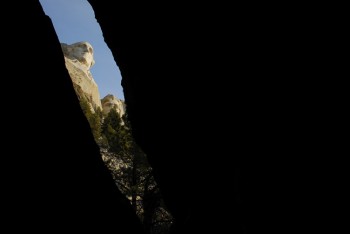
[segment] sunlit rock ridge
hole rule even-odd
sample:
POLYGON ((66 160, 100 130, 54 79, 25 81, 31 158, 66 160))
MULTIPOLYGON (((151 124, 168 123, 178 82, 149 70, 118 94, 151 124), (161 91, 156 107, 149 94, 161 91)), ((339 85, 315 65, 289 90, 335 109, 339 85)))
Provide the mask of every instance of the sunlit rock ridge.
POLYGON ((101 108, 104 114, 108 114, 112 108, 118 112, 120 116, 123 116, 125 112, 125 105, 123 101, 111 94, 106 95, 101 101, 98 87, 89 69, 95 64, 94 55, 94 50, 92 46, 89 42, 84 42, 82 41, 69 45, 65 43, 61 43, 61 45, 64 55, 66 67, 69 73, 74 85, 77 94, 80 98, 84 97, 88 102, 91 106, 91 110, 94 112, 97 108, 101 108))
POLYGON ((61 42, 61 46, 64 54, 66 67, 73 82, 76 91, 79 96, 83 95, 88 101, 91 105, 93 110, 96 110, 98 107, 102 109, 98 87, 96 83, 91 74, 90 69, 95 63, 93 55, 93 48, 90 43, 86 42, 79 42, 69 45, 61 42))

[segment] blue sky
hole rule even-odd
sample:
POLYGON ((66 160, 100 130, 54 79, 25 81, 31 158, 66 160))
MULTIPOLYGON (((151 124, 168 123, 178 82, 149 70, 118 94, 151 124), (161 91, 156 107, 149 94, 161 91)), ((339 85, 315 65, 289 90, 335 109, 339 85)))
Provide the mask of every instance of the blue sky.
POLYGON ((58 35, 60 42, 70 44, 81 41, 86 41, 90 43, 94 49, 94 55, 95 65, 90 70, 99 88, 100 96, 102 98, 108 94, 112 94, 118 98, 124 100, 124 97, 121 85, 121 77, 119 69, 114 60, 112 54, 104 41, 100 27, 95 18, 94 13, 89 3, 85 0, 39 0, 45 12, 51 19, 55 28, 56 34, 58 35))

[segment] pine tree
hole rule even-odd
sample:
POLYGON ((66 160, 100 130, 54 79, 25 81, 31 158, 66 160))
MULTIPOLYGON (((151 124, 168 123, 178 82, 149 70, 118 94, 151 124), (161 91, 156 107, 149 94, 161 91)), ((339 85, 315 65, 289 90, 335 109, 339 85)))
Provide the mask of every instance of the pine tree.
POLYGON ((97 142, 99 142, 101 139, 101 120, 102 112, 100 108, 97 108, 96 112, 94 114, 92 111, 90 105, 86 99, 85 98, 81 98, 80 101, 80 105, 82 110, 88 121, 95 140, 97 142))
POLYGON ((132 130, 126 114, 121 117, 113 107, 105 117, 99 107, 93 114, 89 103, 84 99, 80 100, 82 109, 89 123, 96 142, 105 147, 111 152, 115 154, 117 158, 122 159, 129 167, 118 169, 111 168, 117 183, 122 189, 126 196, 131 197, 131 204, 135 211, 143 222, 146 230, 157 233, 155 230, 168 229, 172 221, 171 217, 164 207, 165 207, 162 201, 160 192, 152 175, 152 170, 144 153, 137 145, 132 136, 132 130))
POLYGON ((95 112, 92 116, 90 123, 94 137, 97 143, 101 141, 102 125, 102 111, 100 107, 98 107, 95 112))
POLYGON ((116 111, 115 109, 111 109, 107 116, 105 118, 103 122, 102 129, 102 133, 106 139, 107 139, 110 150, 115 153, 121 156, 124 155, 123 146, 123 135, 121 123, 121 119, 119 115, 116 111))

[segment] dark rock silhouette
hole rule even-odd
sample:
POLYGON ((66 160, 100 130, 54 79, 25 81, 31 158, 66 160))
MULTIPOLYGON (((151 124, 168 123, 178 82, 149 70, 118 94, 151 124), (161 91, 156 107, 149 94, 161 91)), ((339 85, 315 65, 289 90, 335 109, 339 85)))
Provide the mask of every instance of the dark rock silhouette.
MULTIPOLYGON (((148 156, 166 203, 176 220, 172 233, 283 233, 287 231, 314 230, 319 222, 312 221, 321 215, 310 194, 310 181, 303 170, 309 168, 307 159, 299 155, 329 151, 329 144, 324 144, 323 133, 318 127, 320 119, 313 113, 315 104, 313 97, 306 94, 311 88, 310 81, 297 79, 303 74, 311 74, 313 40, 308 39, 308 28, 285 9, 275 12, 267 5, 236 5, 232 7, 202 4, 194 6, 182 4, 167 7, 149 3, 127 6, 110 1, 89 0, 108 44, 122 73, 126 106, 135 139, 148 156)), ((24 226, 29 231, 73 230, 83 232, 100 228, 99 234, 118 229, 118 233, 141 233, 141 226, 124 198, 117 189, 101 160, 64 65, 63 54, 49 18, 45 16, 38 1, 24 1, 19 4, 8 1, 0 11, 11 14, 3 20, 3 54, 7 55, 3 69, 10 72, 3 86, 21 95, 12 96, 3 108, 11 113, 1 122, 9 128, 2 130, 1 182, 3 227, 16 231, 24 226), (22 97, 44 102, 48 105, 29 105, 23 102, 22 97), (18 57, 25 52, 31 59, 18 57), (8 154, 8 149, 11 144, 15 145, 8 154)), ((3 93, 3 101, 8 97, 3 93)))
POLYGON ((174 233, 199 233, 210 230, 214 233, 223 233, 230 229, 233 233, 243 233, 245 228, 244 221, 244 212, 238 200, 238 191, 239 159, 244 148, 249 149, 249 132, 258 124, 251 121, 252 126, 247 126, 252 113, 248 111, 259 92, 252 96, 256 88, 248 81, 241 79, 243 69, 249 68, 245 61, 236 59, 240 56, 247 60, 248 54, 242 54, 241 48, 236 55, 230 48, 236 44, 241 45, 241 41, 231 41, 231 24, 223 19, 213 19, 204 13, 200 13, 194 8, 183 6, 158 11, 157 5, 145 4, 126 6, 121 4, 112 6, 106 1, 89 0, 95 11, 96 17, 104 33, 105 40, 112 52, 121 71, 126 105, 136 141, 146 153, 153 168, 167 205, 175 218, 174 233), (242 94, 246 100, 242 101, 242 94))
POLYGON ((223 5, 210 3, 165 5, 147 2, 129 5, 98 0, 88 0, 94 8, 96 18, 102 28, 105 40, 110 48, 121 71, 126 105, 135 139, 148 156, 167 205, 177 221, 172 233, 255 233, 266 232, 279 233, 287 231, 314 230, 320 213, 316 215, 310 207, 303 213, 304 207, 317 206, 310 197, 305 197, 298 194, 312 194, 308 180, 309 154, 329 150, 329 143, 324 141, 324 134, 319 134, 317 108, 312 105, 313 83, 307 76, 317 71, 317 47, 313 42, 317 41, 310 32, 307 17, 296 18, 294 14, 300 9, 284 6, 278 11, 268 4, 245 4, 223 5))
MULTIPOLYGON (((5 45, 3 52, 7 59, 2 64, 5 73, 10 74, 4 81, 4 90, 10 90, 15 93, 3 108, 8 114, 4 114, 1 145, 1 200, 2 228, 14 232, 23 230, 27 232, 48 233, 59 232, 64 233, 73 231, 79 233, 91 232, 102 233, 142 233, 142 227, 125 196, 119 192, 107 168, 103 163, 97 146, 94 140, 87 121, 80 108, 71 80, 65 67, 63 55, 59 42, 50 19, 44 13, 38 1, 24 1, 17 5, 10 1, 1 4, 1 13, 7 12, 6 19, 2 20, 4 36, 1 41, 5 45), (23 102, 23 97, 34 102, 23 102)), ((9 98, 2 93, 4 100, 9 98)))

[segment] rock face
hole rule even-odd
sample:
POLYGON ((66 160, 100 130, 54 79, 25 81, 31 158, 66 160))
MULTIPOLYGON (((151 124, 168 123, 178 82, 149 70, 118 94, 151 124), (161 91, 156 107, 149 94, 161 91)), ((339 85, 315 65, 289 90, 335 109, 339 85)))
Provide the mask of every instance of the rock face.
POLYGON ((109 94, 110 95, 107 95, 101 100, 103 113, 107 115, 112 108, 115 109, 120 116, 121 117, 124 115, 125 111, 125 102, 117 98, 113 95, 109 94))
POLYGON ((95 63, 93 56, 93 49, 91 45, 87 42, 78 42, 70 45, 63 43, 61 45, 65 58, 66 67, 73 82, 76 91, 79 97, 84 96, 88 100, 91 105, 93 111, 97 109, 98 107, 102 109, 98 87, 91 74, 90 69, 95 63))
MULTIPOLYGON (((96 230, 100 233, 111 233, 115 232, 127 234, 144 233, 140 222, 127 199, 118 189, 109 171, 102 160, 99 148, 94 139, 88 122, 81 109, 65 64, 60 44, 51 20, 44 13, 39 1, 6 1, 0 3, 2 11, 6 10, 7 14, 1 14, 3 33, 8 36, 2 38, 3 45, 3 51, 6 57, 2 64, 4 73, 8 74, 13 71, 13 77, 3 80, 2 86, 4 90, 10 90, 12 86, 17 94, 11 96, 11 100, 4 103, 4 110, 8 110, 12 113, 3 115, 3 120, 10 128, 2 128, 1 155, 0 163, 1 167, 1 229, 21 232, 24 225, 27 232, 47 233, 53 228, 61 233, 71 230, 75 232, 86 233, 92 230, 96 230), (34 101, 42 101, 46 99, 49 101, 48 105, 34 105, 34 101), (24 44, 29 45, 33 50, 25 55, 24 44), (12 144, 17 144, 9 155, 8 151, 12 144), (10 137, 16 132, 21 134, 19 138, 10 137), (30 109, 30 113, 24 115, 24 110, 30 109), (26 97, 33 101, 23 101, 26 97), (14 104, 24 104, 19 108, 14 104), (29 35, 26 29, 30 29, 29 35)), ((5 92, 1 92, 2 98, 6 98, 5 92)))

